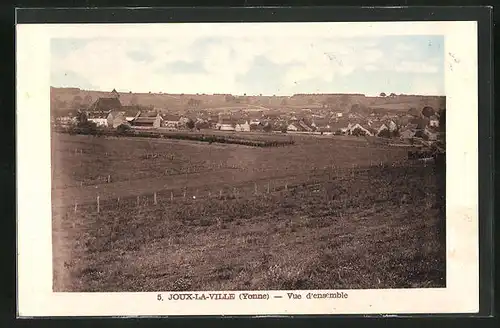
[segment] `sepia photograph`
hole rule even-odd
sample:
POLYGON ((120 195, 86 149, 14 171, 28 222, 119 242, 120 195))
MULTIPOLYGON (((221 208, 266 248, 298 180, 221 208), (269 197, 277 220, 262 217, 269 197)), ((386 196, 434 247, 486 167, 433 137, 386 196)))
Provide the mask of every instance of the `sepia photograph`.
POLYGON ((39 290, 37 297, 25 298, 25 308, 34 313, 101 315, 210 314, 431 313, 436 305, 443 312, 474 311, 477 307, 477 185, 477 83, 474 22, 362 22, 354 23, 213 23, 155 24, 63 24, 18 26, 18 64, 18 116, 25 167, 19 191, 26 201, 18 225, 23 234, 19 272, 25 272, 20 292, 39 290), (37 268, 39 283, 28 283, 28 272, 37 268), (29 57, 29 49, 37 45, 40 58, 29 57))
POLYGON ((213 35, 178 38, 131 38, 51 39, 50 81, 53 248, 54 291, 106 292, 149 291, 417 288, 446 287, 445 202, 445 148, 444 37, 439 35, 359 37, 327 37, 303 36, 286 38, 267 36, 230 37, 213 35))

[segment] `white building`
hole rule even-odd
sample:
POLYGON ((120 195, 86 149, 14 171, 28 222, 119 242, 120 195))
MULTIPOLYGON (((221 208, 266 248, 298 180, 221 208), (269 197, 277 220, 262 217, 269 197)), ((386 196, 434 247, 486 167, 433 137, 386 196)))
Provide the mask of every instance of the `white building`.
POLYGON ((242 132, 246 132, 250 131, 250 125, 247 120, 243 122, 238 122, 235 127, 235 131, 242 132))

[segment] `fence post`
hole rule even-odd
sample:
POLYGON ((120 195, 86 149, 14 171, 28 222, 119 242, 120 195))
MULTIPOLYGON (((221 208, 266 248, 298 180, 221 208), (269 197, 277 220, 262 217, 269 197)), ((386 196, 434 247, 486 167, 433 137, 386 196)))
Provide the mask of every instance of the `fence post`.
POLYGON ((154 193, 154 203, 156 206, 157 202, 157 195, 155 191, 154 193))
POLYGON ((210 199, 211 195, 211 191, 208 191, 208 196, 210 199))
POLYGON ((137 196, 137 207, 139 207, 140 203, 139 196, 137 196))
POLYGON ((267 193, 270 193, 270 182, 268 182, 267 187, 267 193))
POLYGON ((77 205, 78 205, 76 201, 75 202, 74 211, 76 214, 77 210, 77 205))
POLYGON ((108 175, 108 177, 107 182, 110 183, 111 179, 110 180, 110 175, 108 175))
POLYGON ((97 195, 97 213, 101 212, 100 211, 100 206, 99 195, 97 195))
POLYGON ((173 200, 173 192, 171 192, 170 199, 172 202, 173 200))
POLYGON ((186 190, 184 190, 183 197, 184 198, 186 198, 186 190))
POLYGON ((117 202, 119 205, 120 201, 120 197, 117 197, 117 202))
POLYGON ((254 193, 257 194, 258 192, 257 185, 258 184, 254 183, 254 193))
POLYGON ((221 199, 222 197, 222 190, 221 188, 219 195, 220 194, 221 199))

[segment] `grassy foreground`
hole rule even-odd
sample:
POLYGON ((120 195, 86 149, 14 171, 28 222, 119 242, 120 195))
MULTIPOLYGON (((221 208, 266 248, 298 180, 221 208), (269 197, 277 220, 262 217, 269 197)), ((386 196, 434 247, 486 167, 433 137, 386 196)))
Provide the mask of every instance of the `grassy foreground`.
POLYGON ((97 213, 93 207, 81 208, 76 212, 71 208, 54 213, 54 291, 98 291, 102 292, 127 291, 248 290, 271 289, 334 289, 428 287, 445 287, 444 197, 438 196, 443 194, 443 183, 432 167, 374 168, 355 178, 344 177, 327 180, 319 186, 302 185, 294 189, 242 198, 189 200, 139 207, 132 200, 97 213))

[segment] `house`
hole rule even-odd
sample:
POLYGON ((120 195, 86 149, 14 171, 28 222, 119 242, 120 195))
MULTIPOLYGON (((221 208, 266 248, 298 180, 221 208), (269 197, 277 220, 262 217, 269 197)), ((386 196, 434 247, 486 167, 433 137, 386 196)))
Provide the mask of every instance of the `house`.
POLYGON ((335 122, 330 122, 329 125, 330 128, 334 134, 347 134, 348 132, 348 130, 346 122, 342 121, 333 121, 335 122))
POLYGON ((432 127, 439 127, 439 120, 437 116, 433 115, 432 115, 429 120, 429 126, 432 127))
POLYGON ((163 120, 161 116, 158 112, 154 111, 150 111, 152 112, 142 112, 135 118, 130 122, 133 127, 136 128, 159 128, 161 125, 163 120))
POLYGON ((373 121, 369 126, 367 129, 370 130, 370 131, 373 135, 378 136, 384 131, 390 131, 388 126, 382 121, 373 121))
POLYGON ((290 123, 287 127, 287 131, 293 132, 297 132, 300 131, 300 125, 299 125, 296 123, 290 123))
POLYGON ((163 114, 162 116, 163 122, 163 126, 169 128, 178 128, 180 124, 180 121, 181 117, 177 115, 169 114, 163 114))
POLYGON ((120 112, 122 112, 127 122, 129 122, 136 118, 136 117, 145 109, 140 106, 136 105, 131 105, 127 106, 122 106, 120 112))
POLYGON ((299 121, 298 122, 299 128, 303 129, 302 130, 302 131, 311 132, 313 131, 313 128, 311 127, 302 120, 301 120, 299 121))
POLYGON ((107 116, 108 118, 108 112, 105 112, 98 111, 94 112, 88 112, 86 113, 87 117, 87 120, 94 123, 99 127, 107 127, 108 125, 108 121, 107 116))
POLYGON ((123 108, 120 101, 117 97, 113 97, 107 98, 99 97, 88 109, 89 112, 107 112, 115 110, 119 110, 123 108))
POLYGON ((235 131, 235 126, 236 124, 229 118, 224 118, 220 119, 218 124, 216 125, 216 129, 223 131, 235 131))
POLYGON ((362 136, 363 135, 373 136, 373 134, 370 130, 366 128, 359 122, 358 122, 349 123, 349 124, 347 128, 347 133, 350 135, 355 135, 359 132, 362 136))
POLYGON ((250 123, 249 125, 248 121, 239 120, 236 124, 235 127, 235 131, 243 132, 247 132, 250 131, 250 123))
POLYGON ((311 125, 311 127, 312 127, 316 129, 323 128, 329 128, 329 120, 327 119, 321 118, 317 118, 319 119, 314 119, 311 125))
POLYGON ((260 120, 257 118, 253 118, 255 119, 250 119, 252 120, 248 123, 251 125, 256 125, 260 124, 260 120))
POLYGON ((328 126, 329 127, 318 127, 316 130, 316 132, 318 132, 322 135, 331 135, 335 133, 334 129, 328 126))
POLYGON ((128 124, 128 122, 125 117, 124 112, 120 111, 110 111, 107 117, 107 126, 110 127, 116 128, 120 125, 123 124, 128 124))
POLYGON ((397 128, 398 128, 396 123, 392 120, 388 120, 383 124, 385 124, 390 132, 393 132, 397 130, 397 128))

